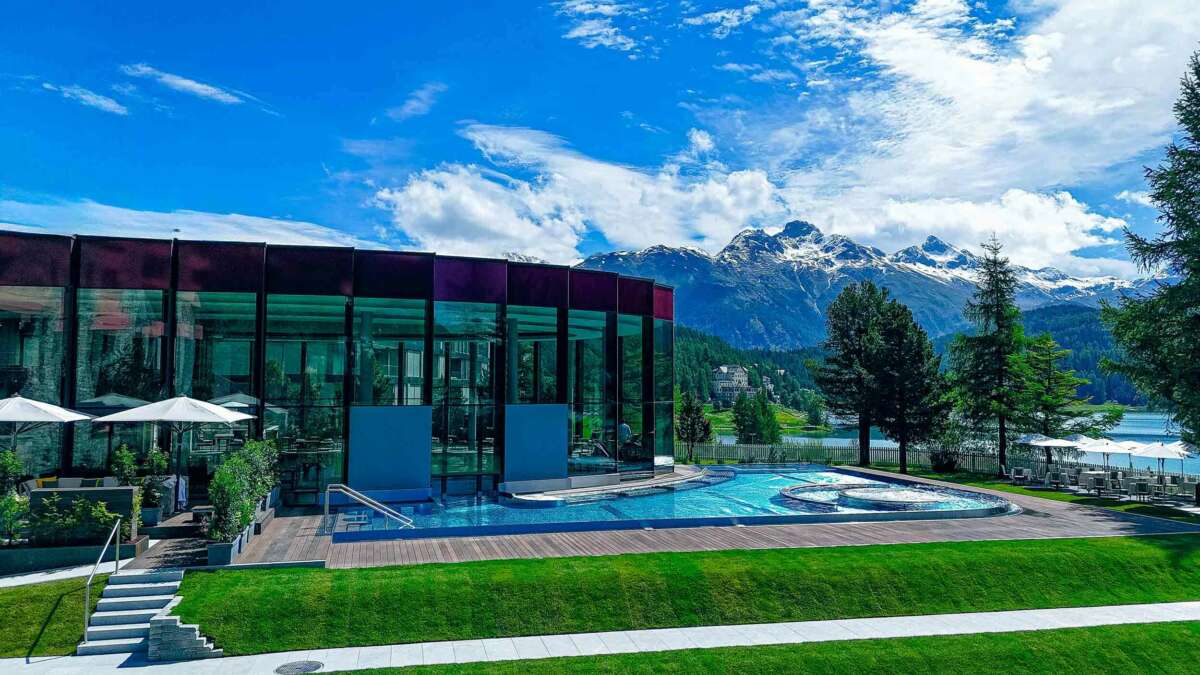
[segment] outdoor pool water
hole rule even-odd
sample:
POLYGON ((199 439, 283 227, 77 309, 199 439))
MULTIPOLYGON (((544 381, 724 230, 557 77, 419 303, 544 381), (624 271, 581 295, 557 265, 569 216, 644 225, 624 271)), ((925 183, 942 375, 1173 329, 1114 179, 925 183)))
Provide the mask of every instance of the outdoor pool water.
POLYGON ((749 467, 713 467, 698 478, 667 486, 625 490, 619 493, 573 496, 541 504, 529 504, 503 497, 498 500, 450 497, 427 504, 391 505, 413 519, 415 528, 399 529, 394 522, 368 510, 351 507, 340 510, 337 523, 326 523, 333 530, 334 542, 387 538, 412 538, 566 531, 683 527, 721 525, 975 517, 1007 513, 1012 506, 1005 500, 985 494, 943 488, 898 480, 885 480, 848 470, 808 464, 749 467))

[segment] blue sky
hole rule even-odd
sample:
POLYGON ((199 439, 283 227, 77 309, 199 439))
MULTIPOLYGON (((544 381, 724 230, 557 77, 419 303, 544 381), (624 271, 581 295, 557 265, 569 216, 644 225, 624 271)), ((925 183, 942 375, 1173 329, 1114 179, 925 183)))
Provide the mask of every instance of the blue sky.
POLYGON ((34 230, 368 245, 484 255, 518 252, 565 263, 598 250, 636 249, 659 243, 717 250, 743 227, 777 227, 794 217, 891 251, 934 235, 971 247, 995 231, 1018 262, 1088 274, 1134 275, 1119 243, 1120 227, 1154 231, 1154 211, 1146 205, 1141 167, 1157 162, 1175 127, 1170 111, 1187 58, 1200 39, 1200 5, 1190 0, 1129 1, 1015 0, 1006 2, 821 0, 663 3, 572 0, 566 2, 372 3, 365 7, 296 2, 274 9, 210 3, 26 4, 9 9, 0 41, 0 224, 34 230))

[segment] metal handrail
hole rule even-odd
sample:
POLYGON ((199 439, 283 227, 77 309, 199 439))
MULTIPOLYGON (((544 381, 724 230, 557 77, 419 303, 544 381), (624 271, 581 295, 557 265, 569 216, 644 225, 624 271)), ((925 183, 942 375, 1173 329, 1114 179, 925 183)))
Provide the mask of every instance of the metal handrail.
POLYGON ((85 601, 83 607, 83 641, 87 642, 87 631, 89 626, 91 609, 90 602, 90 591, 92 582, 110 544, 116 536, 114 575, 119 570, 120 556, 119 528, 122 520, 118 517, 104 544, 96 562, 85 583, 85 601))
POLYGON ((412 519, 389 507, 343 484, 331 483, 326 488, 324 511, 325 522, 327 523, 330 513, 330 496, 332 492, 339 492, 397 522, 402 529, 412 529, 416 526, 412 519))

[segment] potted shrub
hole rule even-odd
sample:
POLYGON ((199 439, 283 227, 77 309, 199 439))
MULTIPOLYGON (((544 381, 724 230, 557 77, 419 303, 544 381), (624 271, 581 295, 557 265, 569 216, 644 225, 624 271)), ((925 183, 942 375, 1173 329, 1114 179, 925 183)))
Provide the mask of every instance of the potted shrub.
POLYGON ((208 489, 213 512, 208 524, 208 552, 209 564, 231 564, 236 558, 248 537, 246 530, 253 524, 257 499, 252 492, 252 468, 243 453, 234 453, 228 457, 214 473, 208 489))
POLYGON ((145 476, 142 480, 142 503, 140 513, 142 523, 150 526, 157 525, 161 519, 163 507, 162 503, 164 490, 163 475, 167 470, 167 457, 158 447, 152 447, 147 454, 144 464, 145 476))

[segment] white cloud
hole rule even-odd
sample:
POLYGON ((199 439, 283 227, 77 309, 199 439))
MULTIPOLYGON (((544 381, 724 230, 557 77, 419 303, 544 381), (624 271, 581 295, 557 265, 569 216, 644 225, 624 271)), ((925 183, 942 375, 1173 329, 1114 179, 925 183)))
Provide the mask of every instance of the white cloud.
POLYGON ((97 93, 77 85, 60 86, 44 81, 41 86, 45 90, 58 93, 65 99, 72 100, 82 105, 118 115, 125 116, 130 113, 124 105, 109 97, 97 93))
POLYGON ((448 89, 446 84, 434 81, 426 83, 411 92, 406 100, 399 106, 392 108, 387 111, 388 116, 394 120, 399 121, 428 114, 432 109, 440 95, 448 89))
POLYGON ((154 80, 164 86, 176 91, 227 105, 236 105, 244 103, 243 98, 250 98, 248 95, 197 81, 178 75, 161 71, 144 63, 122 65, 119 69, 127 76, 154 80))
MULTIPOLYGON (((461 133, 488 159, 503 170, 531 174, 528 180, 474 165, 451 164, 414 175, 402 188, 381 190, 377 195, 379 205, 391 211, 395 227, 421 247, 452 253, 494 255, 514 251, 564 263, 579 257, 578 244, 587 229, 594 229, 617 247, 640 248, 656 244, 697 245, 715 249, 725 244, 736 232, 750 225, 773 222, 783 211, 774 187, 762 171, 707 172, 697 177, 680 176, 669 164, 657 170, 630 167, 595 159, 569 148, 560 138, 534 129, 476 125, 467 126, 461 133)), ((712 150, 712 138, 700 129, 689 133, 689 148, 699 152, 712 150)))
POLYGON ((634 22, 646 14, 644 9, 634 4, 599 1, 579 0, 567 0, 556 4, 558 14, 569 18, 571 22, 568 31, 561 36, 565 39, 578 41, 584 47, 590 49, 601 47, 627 53, 630 59, 636 58, 640 48, 639 42, 632 37, 618 24, 619 20, 634 22))
POLYGON ((972 218, 987 218, 1003 241, 1012 236, 1014 260, 1034 265, 1049 261, 1075 270, 1088 266, 1126 267, 1126 263, 1073 257, 1057 243, 1039 249, 1029 237, 1040 228, 1039 241, 1061 232, 1064 244, 1083 248, 1093 238, 1102 239, 1111 223, 1062 191, 1064 186, 1085 186, 1120 169, 1132 184, 1141 180, 1131 169, 1143 154, 1164 146, 1174 129, 1171 108, 1186 61, 1200 36, 1200 6, 1191 0, 1162 0, 1153 4, 1128 0, 1040 0, 1007 6, 1019 16, 984 20, 973 15, 975 4, 956 0, 921 0, 912 4, 825 0, 800 9, 762 15, 759 25, 768 35, 765 57, 782 59, 808 74, 809 91, 797 102, 754 106, 724 103, 696 106, 698 118, 718 139, 726 157, 744 165, 766 167, 793 212, 830 229, 891 250, 913 234, 896 223, 898 215, 934 213, 954 244, 978 242, 972 218))
POLYGON ((1142 191, 1136 191, 1124 190, 1114 196, 1117 200, 1151 209, 1156 209, 1157 207, 1152 200, 1148 192, 1142 191))
POLYGON ((163 211, 136 210, 104 204, 89 200, 39 202, 24 202, 13 200, 0 200, 0 222, 23 230, 65 234, 78 234, 207 240, 264 242, 282 244, 331 245, 376 247, 380 245, 328 227, 309 222, 259 217, 233 213, 223 214, 187 210, 163 211))
POLYGON ((727 37, 735 30, 741 26, 750 22, 764 9, 764 3, 752 3, 739 8, 730 8, 713 11, 698 15, 683 18, 681 23, 691 26, 712 26, 711 34, 713 38, 722 39, 727 37))

